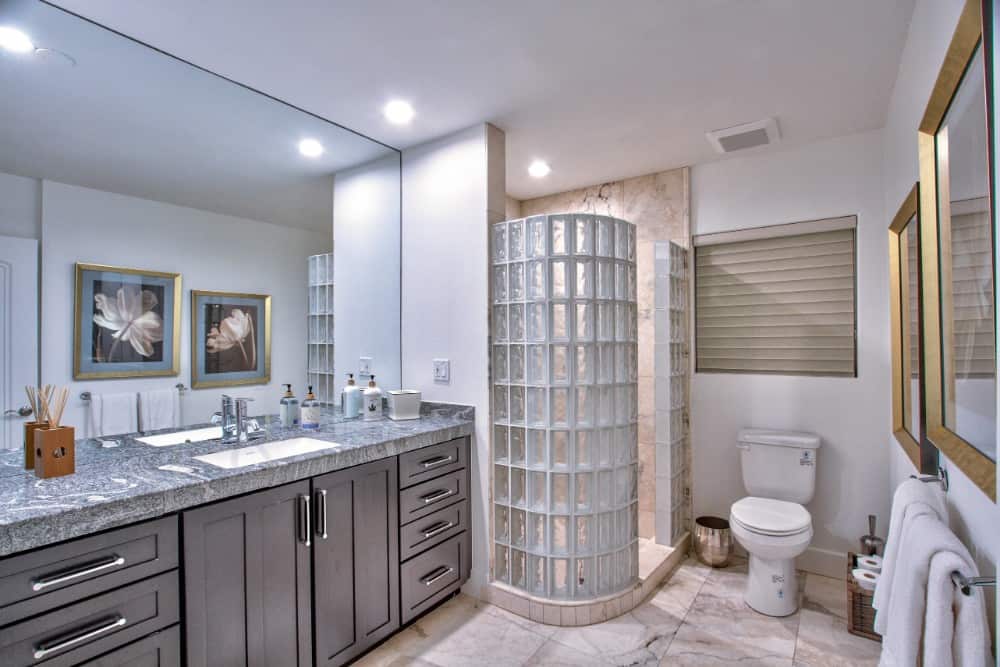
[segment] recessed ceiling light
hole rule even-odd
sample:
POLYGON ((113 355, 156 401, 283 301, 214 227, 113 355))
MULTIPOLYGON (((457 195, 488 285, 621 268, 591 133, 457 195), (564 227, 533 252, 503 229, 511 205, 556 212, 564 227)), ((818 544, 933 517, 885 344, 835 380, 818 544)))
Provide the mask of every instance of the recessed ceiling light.
POLYGON ((307 138, 300 141, 298 145, 299 152, 304 156, 312 158, 318 157, 324 153, 324 147, 318 140, 311 138, 307 138))
POLYGON ((384 115, 391 123, 401 125, 408 124, 416 114, 410 103, 402 100, 392 100, 384 107, 384 115))
POLYGON ((531 176, 535 178, 542 178, 548 175, 551 170, 550 166, 543 160, 535 160, 528 166, 528 171, 531 176))
POLYGON ((32 52, 35 47, 28 35, 21 31, 12 27, 6 26, 0 26, 0 48, 11 52, 20 54, 32 52))

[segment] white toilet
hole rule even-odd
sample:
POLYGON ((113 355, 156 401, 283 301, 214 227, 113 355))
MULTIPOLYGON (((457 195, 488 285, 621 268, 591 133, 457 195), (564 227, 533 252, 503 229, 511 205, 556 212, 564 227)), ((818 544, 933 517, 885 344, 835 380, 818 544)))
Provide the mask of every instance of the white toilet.
POLYGON ((744 599, 753 610, 772 616, 785 616, 795 613, 798 607, 798 588, 794 559, 806 550, 813 535, 810 512, 802 505, 812 500, 815 487, 816 455, 821 439, 812 433, 756 429, 743 429, 738 437, 744 486, 749 495, 731 506, 730 525, 733 536, 749 553, 749 575, 744 599))

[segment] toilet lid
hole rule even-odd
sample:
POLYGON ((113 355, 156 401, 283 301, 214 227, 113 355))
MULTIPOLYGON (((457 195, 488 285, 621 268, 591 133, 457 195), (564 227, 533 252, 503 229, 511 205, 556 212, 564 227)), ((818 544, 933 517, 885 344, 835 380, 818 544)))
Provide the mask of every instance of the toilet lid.
POLYGON ((800 532, 808 528, 811 524, 811 515, 804 507, 796 503, 767 498, 751 497, 746 497, 733 504, 731 508, 731 516, 746 528, 754 532, 770 535, 788 535, 800 532))

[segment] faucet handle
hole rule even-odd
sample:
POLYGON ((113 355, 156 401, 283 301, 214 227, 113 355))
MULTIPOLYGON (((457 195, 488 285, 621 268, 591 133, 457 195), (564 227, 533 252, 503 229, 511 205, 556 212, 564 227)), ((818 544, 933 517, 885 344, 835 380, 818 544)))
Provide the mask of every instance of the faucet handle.
POLYGON ((223 416, 221 412, 217 411, 211 415, 210 422, 214 425, 222 424, 223 420, 223 416))

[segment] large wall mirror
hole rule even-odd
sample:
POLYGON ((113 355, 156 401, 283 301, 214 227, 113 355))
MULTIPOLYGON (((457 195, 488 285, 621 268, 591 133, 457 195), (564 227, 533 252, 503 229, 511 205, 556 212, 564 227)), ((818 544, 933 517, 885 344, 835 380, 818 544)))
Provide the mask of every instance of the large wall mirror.
POLYGON ((889 229, 890 296, 893 386, 893 431, 897 440, 916 467, 921 470, 920 444, 923 432, 921 353, 920 271, 919 218, 919 185, 914 185, 894 217, 889 229))
POLYGON ((996 447, 996 382, 994 230, 990 191, 990 165, 981 9, 979 0, 967 1, 920 127, 921 210, 923 247, 927 434, 930 441, 995 501, 996 447))
POLYGON ((0 406, 5 411, 0 448, 19 447, 25 384, 73 385, 64 421, 76 427, 78 436, 92 435, 90 409, 82 394, 130 393, 183 385, 181 424, 206 423, 223 393, 254 398, 254 414, 276 414, 283 383, 291 383, 301 399, 309 382, 333 403, 348 371, 357 374, 365 356, 381 387, 400 386, 400 153, 391 147, 170 56, 52 6, 35 0, 0 1, 0 26, 19 31, 0 52, 0 358, 0 406))

